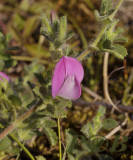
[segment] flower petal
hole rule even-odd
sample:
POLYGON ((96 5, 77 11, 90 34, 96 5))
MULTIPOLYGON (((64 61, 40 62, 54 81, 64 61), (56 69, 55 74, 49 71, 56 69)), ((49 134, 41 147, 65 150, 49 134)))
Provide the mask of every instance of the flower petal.
POLYGON ((55 97, 56 97, 56 96, 63 84, 65 80, 68 76, 70 76, 74 75, 79 84, 82 80, 84 75, 84 71, 81 63, 75 58, 65 56, 63 57, 62 57, 56 65, 53 76, 52 81, 52 96, 55 97))
POLYGON ((5 78, 7 81, 10 81, 10 79, 4 72, 0 72, 0 80, 3 81, 4 81, 5 78))
POLYGON ((61 59, 56 65, 52 79, 52 96, 55 97, 56 97, 57 94, 63 83, 65 79, 66 75, 65 65, 63 59, 61 59))
POLYGON ((79 83, 82 81, 84 75, 84 71, 81 63, 75 58, 65 56, 61 58, 64 60, 66 71, 66 77, 70 75, 75 75, 76 78, 79 83))
POLYGON ((57 95, 63 98, 68 99, 74 100, 79 98, 81 94, 81 90, 80 83, 79 83, 74 75, 70 75, 72 76, 68 76, 64 82, 63 86, 62 86, 57 95))

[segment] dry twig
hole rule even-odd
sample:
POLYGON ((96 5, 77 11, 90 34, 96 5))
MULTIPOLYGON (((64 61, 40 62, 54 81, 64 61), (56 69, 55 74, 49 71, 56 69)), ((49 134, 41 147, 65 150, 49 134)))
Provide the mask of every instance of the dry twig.
POLYGON ((99 95, 88 88, 82 85, 82 88, 86 93, 95 98, 95 100, 102 100, 103 98, 99 95))
POLYGON ((107 51, 104 56, 103 72, 103 80, 104 78, 103 82, 104 92, 105 97, 109 103, 113 106, 114 109, 120 112, 122 111, 113 103, 113 102, 110 97, 108 89, 108 64, 109 54, 107 51))
POLYGON ((108 139, 113 135, 119 131, 122 127, 126 125, 127 121, 127 117, 123 122, 111 131, 111 132, 104 137, 107 139, 108 139))

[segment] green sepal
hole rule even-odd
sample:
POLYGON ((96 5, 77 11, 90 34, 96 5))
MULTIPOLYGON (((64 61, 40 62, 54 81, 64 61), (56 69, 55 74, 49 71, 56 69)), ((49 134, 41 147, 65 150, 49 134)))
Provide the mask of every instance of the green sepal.
POLYGON ((66 16, 62 16, 60 19, 59 30, 59 38, 58 36, 59 40, 63 40, 66 36, 67 32, 67 17, 66 16))
POLYGON ((42 13, 41 18, 42 25, 47 31, 51 33, 52 30, 51 29, 50 23, 49 22, 46 16, 44 16, 46 15, 42 13))

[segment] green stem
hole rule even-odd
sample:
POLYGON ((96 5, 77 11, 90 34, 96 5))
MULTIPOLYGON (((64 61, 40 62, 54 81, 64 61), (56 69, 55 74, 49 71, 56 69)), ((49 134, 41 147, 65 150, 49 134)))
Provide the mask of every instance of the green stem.
MULTIPOLYGON (((18 143, 18 144, 25 152, 31 160, 35 160, 33 156, 21 142, 12 134, 10 133, 9 135, 11 138, 12 139, 18 143)), ((5 127, 1 124, 0 123, 0 128, 4 128, 5 127)))
POLYGON ((35 158, 33 156, 22 143, 12 134, 10 133, 9 135, 12 139, 18 143, 18 144, 25 152, 31 160, 35 160, 35 158))
MULTIPOLYGON (((106 29, 108 25, 106 25, 108 24, 104 25, 101 31, 97 37, 92 44, 93 47, 96 47, 100 40, 102 36, 106 30, 106 29)), ((78 60, 80 61, 89 54, 92 50, 93 49, 89 49, 87 50, 77 57, 78 60)))
MULTIPOLYGON (((98 46, 97 45, 101 39, 107 28, 108 24, 106 23, 103 27, 102 29, 95 40, 94 41, 91 46, 94 47, 98 46)), ((119 1, 116 7, 114 12, 109 16, 109 17, 111 21, 114 17, 116 13, 121 5, 123 1, 124 0, 119 0, 119 1)), ((87 55, 93 50, 89 49, 87 50, 77 57, 77 58, 79 61, 83 60, 83 58, 87 56, 87 55)))
POLYGON ((62 160, 62 152, 61 143, 61 139, 60 126, 60 120, 61 119, 57 118, 58 128, 58 132, 59 144, 59 160, 62 160))
POLYGON ((118 4, 117 4, 115 9, 113 13, 111 14, 109 18, 112 19, 113 19, 118 10, 123 2, 123 0, 119 0, 118 4))

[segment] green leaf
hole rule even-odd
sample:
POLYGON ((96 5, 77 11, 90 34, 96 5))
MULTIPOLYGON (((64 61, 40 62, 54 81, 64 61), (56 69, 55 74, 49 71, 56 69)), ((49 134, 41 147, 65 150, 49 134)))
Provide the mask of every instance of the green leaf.
POLYGON ((68 160, 75 160, 75 157, 73 155, 69 155, 68 153, 68 160))
POLYGON ((51 146, 55 146, 57 143, 58 138, 55 131, 51 128, 47 128, 46 126, 46 129, 44 125, 43 127, 43 130, 47 137, 51 145, 51 146))
POLYGON ((30 36, 35 30, 38 26, 39 25, 38 16, 31 16, 33 17, 29 17, 25 23, 23 35, 23 39, 26 40, 29 36, 30 38, 30 36))
POLYGON ((9 32, 6 36, 6 43, 9 43, 11 41, 12 37, 12 36, 9 32))
POLYGON ((0 53, 0 59, 1 59, 5 61, 5 60, 9 60, 10 59, 10 55, 3 53, 5 54, 0 53))
POLYGON ((11 146, 11 142, 10 138, 6 137, 0 141, 0 152, 3 151, 5 151, 7 149, 11 146))
POLYGON ((105 145, 106 145, 105 140, 105 138, 100 136, 95 136, 91 138, 90 141, 85 142, 90 144, 88 144, 88 147, 92 153, 96 153, 100 152, 102 146, 105 145))
POLYGON ((72 107, 72 103, 71 100, 67 100, 59 97, 54 100, 54 105, 58 107, 59 106, 63 108, 67 107, 71 108, 72 107))
POLYGON ((68 154, 73 153, 74 150, 78 143, 78 135, 72 130, 66 130, 66 134, 65 132, 66 136, 66 150, 68 154))
POLYGON ((24 17, 18 13, 15 12, 13 15, 11 22, 12 27, 15 29, 17 29, 17 33, 15 34, 18 34, 24 29, 25 21, 24 17))
POLYGON ((5 65, 4 61, 0 59, 0 70, 3 70, 4 69, 4 65, 5 65))
MULTIPOLYGON (((57 127, 57 125, 56 121, 48 117, 45 117, 41 118, 43 117, 38 117, 37 120, 37 127, 40 128, 45 126, 45 128, 50 128, 57 127)), ((36 119, 35 117, 34 119, 36 119)))
POLYGON ((82 127, 81 132, 88 138, 95 136, 102 127, 102 121, 104 117, 106 111, 105 107, 100 106, 95 117, 92 119, 92 123, 90 122, 89 122, 82 127))
POLYGON ((45 114, 43 115, 49 116, 55 118, 65 118, 66 117, 66 113, 64 109, 65 108, 63 108, 60 106, 47 105, 47 106, 43 113, 45 114))
MULTIPOLYGON (((31 127, 30 129, 26 128, 25 129, 23 125, 22 128, 18 128, 17 131, 18 136, 21 142, 22 141, 30 140, 35 134, 32 130, 31 132, 31 127)), ((27 124, 26 123, 26 125, 27 125, 27 124)))
POLYGON ((47 159, 42 156, 36 156, 36 160, 45 160, 47 159))
POLYGON ((113 12, 112 5, 112 0, 102 0, 102 2, 100 12, 101 15, 109 15, 113 12))
POLYGON ((13 106, 11 101, 9 100, 5 94, 3 94, 0 98, 0 108, 7 109, 8 111, 12 111, 14 108, 14 106, 13 106))
POLYGON ((18 62, 12 59, 10 59, 5 61, 5 65, 4 68, 6 68, 15 67, 17 63, 18 62))
POLYGON ((49 14, 50 10, 48 9, 51 8, 54 10, 55 6, 54 4, 56 4, 51 1, 46 1, 48 0, 45 1, 34 1, 34 3, 31 3, 31 4, 28 10, 28 14, 29 13, 33 15, 34 14, 38 15, 36 14, 40 15, 40 11, 43 11, 44 10, 46 14, 49 14))
POLYGON ((13 95, 9 95, 11 96, 8 96, 9 100, 11 101, 13 105, 17 106, 21 106, 22 104, 21 99, 17 96, 13 95))
POLYGON ((96 116, 93 118, 93 122, 100 122, 100 119, 103 119, 106 112, 106 111, 105 107, 100 106, 98 109, 96 116))
POLYGON ((97 20, 98 21, 102 21, 108 23, 112 22, 111 21, 109 18, 109 16, 107 15, 100 16, 99 12, 96 10, 95 9, 94 13, 97 20))
POLYGON ((103 42, 102 47, 105 48, 110 49, 112 45, 111 40, 107 39, 103 42))
POLYGON ((109 118, 107 120, 106 118, 103 122, 103 124, 102 128, 107 129, 105 130, 110 130, 116 127, 117 125, 118 127, 118 122, 113 119, 109 118))
POLYGON ((44 100, 45 100, 46 97, 48 92, 47 93, 47 89, 43 87, 36 86, 33 90, 36 95, 37 95, 44 100))
POLYGON ((118 21, 119 20, 114 20, 108 27, 102 38, 99 43, 98 46, 100 50, 105 52, 109 52, 113 54, 117 57, 123 59, 124 59, 125 55, 126 57, 127 55, 128 54, 126 49, 123 45, 115 44, 117 42, 127 42, 127 38, 123 36, 120 35, 122 34, 124 30, 121 28, 120 27, 115 30, 115 26, 117 25, 118 21))
POLYGON ((29 0, 22 0, 19 7, 20 7, 20 10, 28 11, 28 10, 30 6, 30 4, 29 0))
POLYGON ((55 106, 55 109, 54 118, 65 118, 66 117, 66 113, 65 110, 61 107, 63 106, 55 106))
POLYGON ((128 55, 127 50, 124 46, 117 44, 113 46, 111 50, 109 49, 110 50, 103 49, 106 51, 111 53, 117 57, 118 58, 123 59, 128 55))
MULTIPOLYGON (((39 44, 33 44, 35 43, 31 44, 25 44, 25 47, 31 56, 33 56, 37 58, 37 57, 40 58, 44 57, 45 58, 49 58, 50 57, 50 53, 43 47, 38 45, 39 44)), ((46 61, 46 64, 50 63, 48 62, 50 61, 46 61)), ((45 62, 44 60, 43 62, 45 62)))
POLYGON ((128 42, 128 38, 123 36, 118 36, 114 38, 114 42, 128 42))
POLYGON ((81 132, 88 138, 92 137, 93 135, 93 127, 91 123, 89 122, 87 123, 82 127, 81 132))

